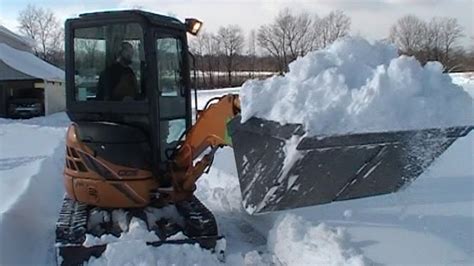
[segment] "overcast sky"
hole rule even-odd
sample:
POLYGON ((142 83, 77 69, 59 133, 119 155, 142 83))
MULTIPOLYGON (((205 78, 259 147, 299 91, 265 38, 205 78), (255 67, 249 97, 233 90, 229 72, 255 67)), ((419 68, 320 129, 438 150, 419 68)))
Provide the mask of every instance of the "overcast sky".
POLYGON ((270 22, 277 13, 283 8, 288 7, 297 11, 307 11, 322 16, 335 9, 343 10, 352 20, 352 34, 360 35, 372 40, 387 37, 390 27, 397 19, 406 14, 413 14, 427 20, 434 16, 444 16, 455 17, 463 27, 466 36, 460 44, 469 47, 473 46, 474 40, 470 37, 474 36, 474 0, 295 0, 291 1, 287 0, 106 0, 0 0, 0 23, 16 32, 18 25, 16 19, 19 11, 25 8, 29 2, 38 6, 50 8, 62 21, 67 18, 76 16, 81 13, 102 10, 121 9, 139 7, 147 10, 165 14, 172 14, 182 19, 189 17, 195 17, 204 21, 206 30, 215 31, 220 25, 233 24, 238 24, 247 32, 263 24, 270 22))

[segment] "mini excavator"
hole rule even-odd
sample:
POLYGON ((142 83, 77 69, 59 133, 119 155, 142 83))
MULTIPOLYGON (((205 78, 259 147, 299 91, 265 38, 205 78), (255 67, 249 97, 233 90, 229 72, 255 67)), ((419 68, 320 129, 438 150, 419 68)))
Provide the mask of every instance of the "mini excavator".
POLYGON ((56 247, 59 265, 81 265, 92 257, 99 257, 105 250, 108 244, 83 245, 87 235, 98 237, 105 234, 119 236, 128 229, 122 222, 138 218, 145 222, 149 230, 155 232, 159 240, 146 243, 152 246, 167 244, 198 244, 219 254, 223 254, 225 241, 218 231, 215 217, 194 194, 197 180, 211 167, 216 151, 223 146, 233 146, 244 207, 251 214, 270 212, 396 192, 416 178, 458 138, 467 134, 474 128, 470 126, 435 129, 328 136, 307 137, 301 124, 282 124, 253 117, 244 123, 240 122, 240 103, 238 95, 231 94, 211 99, 202 110, 197 110, 197 97, 194 89, 195 117, 193 124, 191 65, 193 58, 188 49, 187 34, 196 35, 203 24, 198 19, 186 19, 184 23, 178 19, 138 10, 84 13, 77 18, 68 19, 65 26, 66 82, 67 113, 72 123, 67 130, 64 181, 66 193, 56 226, 56 247), (285 143, 295 136, 299 139, 296 149, 300 158, 291 165, 284 165, 285 143), (181 232, 186 238, 169 238, 181 232))

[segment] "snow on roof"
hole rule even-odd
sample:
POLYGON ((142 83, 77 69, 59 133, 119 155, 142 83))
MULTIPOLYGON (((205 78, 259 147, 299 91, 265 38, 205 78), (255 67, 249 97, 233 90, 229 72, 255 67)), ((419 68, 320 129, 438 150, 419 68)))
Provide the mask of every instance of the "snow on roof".
POLYGON ((50 81, 62 81, 65 79, 65 75, 64 71, 42 60, 31 53, 18 50, 11 47, 6 44, 0 43, 0 58, 4 63, 18 71, 36 78, 42 79, 50 81))
POLYGON ((5 27, 1 25, 0 26, 0 34, 4 34, 4 35, 8 36, 16 41, 21 43, 28 47, 32 47, 35 45, 35 41, 25 36, 20 36, 22 35, 17 34, 5 27))

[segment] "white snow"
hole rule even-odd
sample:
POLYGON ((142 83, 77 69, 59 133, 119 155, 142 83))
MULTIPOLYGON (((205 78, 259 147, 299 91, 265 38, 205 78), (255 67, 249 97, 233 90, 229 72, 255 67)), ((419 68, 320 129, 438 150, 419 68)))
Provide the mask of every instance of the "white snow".
POLYGON ((283 151, 285 154, 283 165, 281 172, 279 176, 279 182, 282 182, 284 177, 286 177, 288 173, 296 162, 300 160, 300 159, 304 157, 304 155, 302 151, 297 150, 297 147, 302 137, 294 135, 290 139, 286 141, 284 148, 283 146, 283 151))
POLYGON ((49 117, 30 121, 29 125, 15 122, 5 123, 9 120, 0 119, 0 265, 35 265, 48 264, 54 261, 53 251, 54 241, 54 227, 64 192, 62 181, 62 174, 64 162, 64 145, 65 127, 59 128, 45 126, 41 124, 48 124, 49 117))
POLYGON ((451 77, 454 83, 455 83, 462 86, 465 90, 467 92, 471 95, 470 96, 474 98, 474 72, 466 72, 464 73, 451 73, 449 74, 451 77))
MULTIPOLYGON (((238 94, 240 90, 240 87, 235 87, 231 88, 216 89, 210 90, 199 90, 197 91, 198 99, 198 108, 199 110, 203 109, 208 101, 213 98, 216 97, 228 94, 238 94)), ((192 93, 192 104, 194 107, 194 90, 192 93)))
POLYGON ((138 240, 132 240, 134 241, 118 242, 109 245, 100 258, 92 258, 87 265, 108 265, 112 266, 119 265, 175 265, 179 266, 192 265, 216 265, 220 264, 218 259, 208 251, 202 249, 196 245, 166 245, 157 248, 145 245, 145 242, 138 240))
POLYGON ((133 217, 130 222, 129 226, 128 231, 124 232, 118 237, 108 234, 102 235, 98 237, 88 234, 86 234, 86 239, 83 244, 85 247, 89 247, 97 245, 100 245, 122 241, 123 242, 129 241, 136 240, 147 242, 159 241, 159 239, 154 232, 149 232, 145 222, 137 218, 133 217))
POLYGON ((30 49, 36 44, 34 40, 26 36, 22 36, 15 33, 11 31, 2 25, 0 25, 0 34, 5 35, 24 45, 26 49, 27 48, 31 48, 30 49))
POLYGON ((346 247, 347 236, 342 228, 330 228, 323 223, 315 225, 299 217, 292 214, 287 214, 281 216, 275 223, 274 227, 270 230, 267 243, 268 249, 274 253, 280 263, 286 265, 364 265, 363 257, 349 247, 346 247))
MULTIPOLYGON (((342 265, 350 264, 425 265, 474 265, 474 193, 474 132, 467 136, 457 141, 420 177, 404 191, 394 194, 317 206, 282 212, 251 216, 242 208, 240 191, 232 149, 228 147, 218 151, 211 171, 199 179, 196 194, 214 213, 218 222, 220 232, 226 237, 227 247, 225 264, 218 260, 218 256, 193 245, 166 245, 157 248, 146 246, 143 239, 123 241, 115 238, 101 258, 88 261, 94 265, 319 265, 325 264, 342 265)), ((63 194, 62 172, 64 163, 64 135, 68 121, 64 113, 46 117, 21 121, 0 119, 0 265, 54 265, 54 229, 63 194)), ((199 95, 205 99, 228 92, 215 90, 199 95)), ((134 229, 143 229, 140 221, 134 221, 134 229)), ((468 81, 462 86, 473 86, 474 82, 468 81)), ((167 215, 172 215, 172 210, 166 210, 167 215)))
POLYGON ((25 74, 29 75, 33 77, 42 79, 50 81, 62 81, 65 79, 65 75, 64 71, 42 60, 31 53, 15 49, 3 43, 0 43, 0 60, 9 66, 25 74))
POLYGON ((469 95, 452 82, 450 77, 442 73, 443 69, 441 63, 431 62, 423 67, 414 57, 398 56, 395 47, 381 42, 370 43, 362 38, 347 38, 336 42, 324 50, 316 51, 296 60, 290 64, 288 73, 284 76, 277 76, 264 80, 252 80, 243 84, 241 92, 242 123, 254 116, 283 123, 303 123, 309 135, 341 134, 351 132, 370 132, 469 125, 474 124, 473 107, 474 102, 469 95))

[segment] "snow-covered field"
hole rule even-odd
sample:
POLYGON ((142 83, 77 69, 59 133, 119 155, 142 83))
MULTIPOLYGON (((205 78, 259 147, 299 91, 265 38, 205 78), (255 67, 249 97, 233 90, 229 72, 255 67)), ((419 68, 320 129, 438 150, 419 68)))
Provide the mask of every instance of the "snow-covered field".
MULTIPOLYGON (((216 90, 199 90, 197 91, 198 99, 198 109, 203 109, 208 101, 213 98, 216 97, 227 94, 238 94, 240 90, 240 87, 235 87, 233 88, 224 88, 216 90)), ((192 92, 192 103, 194 107, 194 92, 192 92)))
POLYGON ((474 72, 469 72, 471 73, 451 73, 450 75, 453 80, 453 82, 459 85, 463 86, 463 87, 474 99, 474 72))
MULTIPOLYGON (((240 192, 232 149, 227 147, 218 152, 211 172, 199 179, 197 195, 215 214, 222 234, 226 236, 227 244, 226 265, 336 265, 419 264, 432 265, 437 264, 474 265, 474 132, 468 136, 455 142, 429 169, 404 191, 394 194, 275 213, 250 216, 242 209, 240 192)), ((0 265, 54 265, 54 227, 63 194, 62 173, 64 157, 64 136, 68 120, 65 114, 57 114, 47 117, 21 121, 0 119, 0 265)), ((214 255, 196 246, 164 246, 157 248, 148 247, 141 241, 135 239, 132 243, 118 242, 109 247, 102 258, 91 260, 91 264, 126 265, 207 265, 222 264, 214 255)), ((453 79, 473 96, 474 81, 466 74, 456 74, 453 79)), ((235 89, 230 89, 199 92, 199 106, 203 106, 208 99, 220 94, 239 91, 235 89)))

